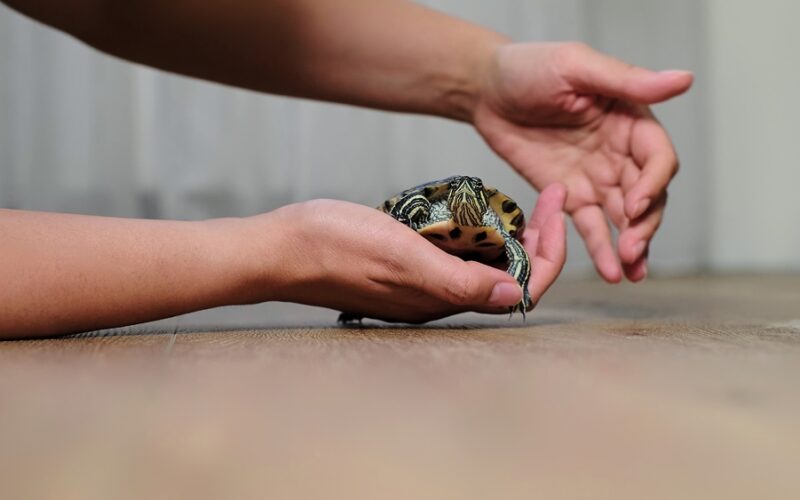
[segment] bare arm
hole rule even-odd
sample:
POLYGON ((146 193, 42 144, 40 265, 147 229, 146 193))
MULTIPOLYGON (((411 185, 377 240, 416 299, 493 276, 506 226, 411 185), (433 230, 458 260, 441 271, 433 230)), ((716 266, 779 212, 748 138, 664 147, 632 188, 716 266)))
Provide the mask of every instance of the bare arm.
POLYGON ((480 80, 495 48, 505 41, 503 36, 405 0, 180 0, 168 2, 149 0, 114 1, 90 0, 66 0, 58 3, 35 0, 6 0, 9 6, 69 33, 102 51, 161 69, 269 93, 348 103, 392 110, 433 114, 468 120, 475 105, 480 80))
MULTIPOLYGON (((245 245, 235 246, 241 239, 236 232, 246 224, 236 219, 201 222, 153 221, 5 210, 0 210, 0 324, 0 337, 24 337, 59 334, 135 323, 170 316, 189 311, 244 301, 248 283, 256 278, 256 273, 249 273, 244 256, 245 245)), ((265 254, 262 261, 267 262, 270 256, 265 254)))
MULTIPOLYGON (((320 200, 287 206, 264 215, 240 219, 220 219, 201 222, 158 221, 0 210, 0 339, 53 335, 132 324, 210 307, 271 301, 287 301, 322 306, 391 321, 425 321, 469 310, 504 313, 520 301, 522 293, 515 279, 504 271, 446 254, 407 227, 373 208, 331 200, 320 200)), ((537 302, 561 270, 565 257, 565 230, 561 212, 564 202, 564 188, 556 185, 541 196, 524 242, 535 264, 528 290, 537 302)))

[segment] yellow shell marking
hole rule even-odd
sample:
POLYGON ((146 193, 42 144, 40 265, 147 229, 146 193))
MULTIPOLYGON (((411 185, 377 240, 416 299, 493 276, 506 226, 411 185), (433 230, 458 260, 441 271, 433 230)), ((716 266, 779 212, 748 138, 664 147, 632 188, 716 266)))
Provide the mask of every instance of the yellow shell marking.
POLYGON ((459 226, 454 220, 448 220, 420 228, 418 232, 438 247, 450 254, 486 262, 492 262, 505 255, 505 242, 500 232, 490 227, 481 227, 459 226))

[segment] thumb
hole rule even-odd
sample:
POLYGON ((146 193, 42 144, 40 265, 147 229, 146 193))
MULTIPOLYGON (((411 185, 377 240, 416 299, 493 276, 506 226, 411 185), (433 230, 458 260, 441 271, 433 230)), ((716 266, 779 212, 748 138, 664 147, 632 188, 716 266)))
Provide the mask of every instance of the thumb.
POLYGON ((689 71, 673 70, 656 72, 640 67, 631 65, 597 51, 583 44, 566 45, 567 57, 561 58, 564 62, 563 77, 580 93, 588 93, 621 99, 641 104, 652 104, 664 101, 687 91, 692 86, 693 76, 689 71))
POLYGON ((461 306, 478 306, 509 307, 518 304, 522 299, 522 289, 514 278, 505 272, 477 262, 465 261, 444 252, 436 248, 438 254, 436 258, 428 260, 425 268, 420 270, 424 291, 429 294, 451 304, 461 306))

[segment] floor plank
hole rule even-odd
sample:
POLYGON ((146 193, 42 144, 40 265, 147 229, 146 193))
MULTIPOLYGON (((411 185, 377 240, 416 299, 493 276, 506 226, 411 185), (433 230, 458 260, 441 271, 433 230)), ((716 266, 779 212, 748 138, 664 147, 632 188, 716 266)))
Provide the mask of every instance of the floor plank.
POLYGON ((0 483, 6 498, 278 497, 389 498, 797 498, 800 494, 797 465, 800 460, 800 276, 739 275, 648 280, 644 285, 609 286, 595 281, 561 281, 529 319, 464 315, 424 327, 398 327, 368 322, 364 328, 337 328, 331 311, 282 305, 217 310, 131 328, 57 339, 0 343, 0 483))

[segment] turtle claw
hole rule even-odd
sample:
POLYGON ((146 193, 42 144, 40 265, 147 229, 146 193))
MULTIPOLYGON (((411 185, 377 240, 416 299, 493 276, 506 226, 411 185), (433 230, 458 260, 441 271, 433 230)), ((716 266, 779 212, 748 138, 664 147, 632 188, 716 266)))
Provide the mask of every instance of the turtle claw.
POLYGON ((526 313, 531 311, 535 306, 526 287, 523 288, 524 291, 523 300, 516 305, 509 308, 509 321, 515 312, 520 312, 523 317, 524 322, 526 318, 526 313))
POLYGON ((523 322, 525 321, 526 315, 525 309, 522 308, 520 304, 517 305, 512 307, 509 307, 509 320, 511 320, 513 316, 514 313, 518 311, 522 314, 523 318, 523 322))
POLYGON ((524 307, 522 302, 514 306, 510 307, 509 308, 509 320, 514 316, 512 315, 516 312, 520 312, 521 313, 523 317, 523 321, 525 321, 526 317, 526 308, 524 307))

